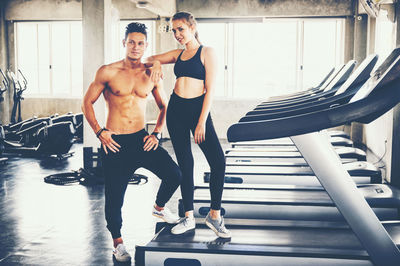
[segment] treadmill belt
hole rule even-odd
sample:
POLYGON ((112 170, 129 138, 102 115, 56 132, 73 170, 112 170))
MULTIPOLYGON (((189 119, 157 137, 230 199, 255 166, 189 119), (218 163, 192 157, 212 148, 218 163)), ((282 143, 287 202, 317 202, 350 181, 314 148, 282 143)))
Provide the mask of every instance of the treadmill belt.
MULTIPOLYGON (((326 191, 309 190, 305 189, 301 190, 286 189, 241 189, 238 184, 238 188, 225 188, 222 200, 221 213, 225 218, 256 219, 289 220, 320 221, 344 221, 343 217, 334 204, 326 191)), ((399 190, 381 184, 379 185, 371 185, 359 188, 359 190, 364 196, 371 207, 377 216, 381 221, 394 220, 399 220, 399 215, 400 199, 399 190)), ((205 217, 209 211, 210 202, 209 187, 196 187, 194 194, 194 213, 195 217, 205 217)), ((182 202, 180 200, 180 216, 184 215, 182 202)))
MULTIPOLYGON (((321 185, 319 181, 315 176, 307 175, 302 176, 299 179, 299 176, 293 175, 284 176, 280 175, 270 175, 266 176, 254 175, 234 174, 230 174, 225 176, 225 183, 248 184, 274 184, 302 186, 311 186, 315 187, 316 186, 320 187, 321 185)), ((377 180, 368 176, 352 176, 353 181, 357 184, 367 184, 372 183, 377 180)), ((209 183, 209 177, 204 175, 204 182, 209 183)))
MULTIPOLYGON (((224 202, 237 203, 255 203, 268 204, 268 202, 279 203, 285 204, 290 203, 294 205, 316 205, 335 206, 331 199, 326 191, 316 190, 305 190, 263 189, 243 189, 239 188, 235 189, 231 188, 225 188, 222 199, 224 202)), ((371 202, 375 206, 400 208, 400 195, 397 189, 392 189, 386 185, 375 184, 358 188, 362 195, 366 198, 367 202, 371 202)), ((205 201, 209 202, 210 198, 209 187, 203 187, 194 189, 194 196, 197 201, 205 201)))
MULTIPOLYGON (((136 261, 140 266, 145 261, 147 265, 166 265, 168 259, 180 259, 188 263, 180 265, 209 265, 210 260, 215 263, 219 256, 230 255, 225 257, 232 260, 235 265, 252 265, 253 260, 257 260, 257 256, 264 256, 259 263, 267 265, 270 257, 279 257, 279 265, 286 265, 285 258, 299 257, 304 258, 318 258, 318 265, 373 265, 368 261, 369 257, 352 231, 347 228, 308 228, 269 226, 245 226, 243 221, 236 224, 230 224, 227 218, 227 226, 232 233, 232 239, 228 240, 219 238, 208 228, 203 223, 197 224, 194 232, 188 232, 182 235, 171 235, 169 226, 162 229, 148 245, 136 247, 136 261), (319 264, 325 261, 330 258, 334 260, 329 264, 319 264), (240 260, 240 264, 238 264, 233 260, 240 260), (195 262, 201 264, 189 264, 195 262)), ((395 242, 398 247, 400 244, 400 224, 388 222, 383 224, 395 242)), ((226 261, 223 265, 232 265, 226 261)), ((299 259, 298 264, 303 260, 299 259)))

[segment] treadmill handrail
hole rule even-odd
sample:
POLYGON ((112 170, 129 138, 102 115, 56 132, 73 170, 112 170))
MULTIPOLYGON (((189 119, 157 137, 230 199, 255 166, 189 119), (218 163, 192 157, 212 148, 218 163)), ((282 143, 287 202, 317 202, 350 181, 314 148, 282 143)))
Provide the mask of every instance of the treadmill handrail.
POLYGON ((325 86, 325 85, 319 90, 315 92, 311 92, 300 96, 286 99, 279 101, 266 102, 262 103, 268 106, 277 106, 289 104, 300 101, 306 100, 312 97, 311 99, 319 97, 317 96, 329 95, 333 94, 344 82, 349 77, 353 70, 356 64, 356 60, 350 60, 344 67, 340 69, 333 79, 325 86))
POLYGON ((339 67, 335 68, 333 74, 330 75, 325 81, 325 82, 317 87, 316 90, 311 90, 301 91, 295 94, 285 95, 281 96, 284 98, 280 99, 276 99, 270 100, 262 103, 267 104, 278 104, 287 101, 298 99, 302 97, 309 96, 309 95, 323 92, 324 90, 330 83, 339 73, 343 68, 344 68, 345 64, 343 64, 339 67))
POLYGON ((227 135, 230 142, 239 141, 258 140, 285 137, 299 135, 337 126, 356 121, 364 123, 369 123, 388 111, 396 105, 400 100, 400 93, 398 92, 400 84, 400 79, 397 74, 400 72, 400 56, 398 56, 390 66, 386 72, 376 80, 376 77, 371 77, 364 85, 367 89, 361 89, 357 94, 357 100, 344 105, 309 113, 275 119, 250 122, 240 122, 233 125, 228 129, 227 135), (375 88, 370 88, 372 83, 375 88), (390 71, 390 76, 387 75, 390 71))
POLYGON ((258 106, 252 111, 246 114, 255 114, 261 112, 281 112, 286 109, 293 109, 297 108, 301 106, 307 106, 311 105, 315 103, 317 104, 323 101, 332 101, 332 99, 340 99, 339 95, 346 95, 346 92, 357 90, 364 83, 369 79, 371 71, 372 71, 378 59, 378 55, 372 54, 365 59, 342 85, 337 90, 335 94, 331 96, 329 93, 323 93, 316 98, 310 98, 303 101, 295 102, 286 105, 282 105, 278 107, 273 107, 271 106, 265 107, 262 105, 258 106), (325 99, 324 96, 329 96, 325 99), (314 101, 308 101, 312 99, 314 101))

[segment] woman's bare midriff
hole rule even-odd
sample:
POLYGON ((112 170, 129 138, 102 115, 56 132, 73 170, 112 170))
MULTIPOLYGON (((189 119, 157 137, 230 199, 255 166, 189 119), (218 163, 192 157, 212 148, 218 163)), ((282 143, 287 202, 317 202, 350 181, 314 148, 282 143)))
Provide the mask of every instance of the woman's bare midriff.
POLYGON ((194 98, 202 95, 205 93, 204 82, 203 80, 187 77, 181 77, 177 79, 175 84, 174 91, 180 97, 189 99, 190 98, 194 98))

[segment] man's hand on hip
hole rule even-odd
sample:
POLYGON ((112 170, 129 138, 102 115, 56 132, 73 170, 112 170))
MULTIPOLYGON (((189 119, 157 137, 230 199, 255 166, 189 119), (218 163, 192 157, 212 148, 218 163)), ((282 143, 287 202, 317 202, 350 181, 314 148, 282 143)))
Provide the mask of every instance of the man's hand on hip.
POLYGON ((155 135, 148 135, 146 137, 145 135, 143 142, 144 140, 144 148, 143 146, 144 151, 156 150, 158 146, 159 142, 155 135))
POLYGON ((121 147, 113 138, 112 140, 112 135, 117 133, 107 130, 104 130, 99 136, 99 138, 102 144, 102 146, 106 154, 108 154, 108 149, 114 153, 119 152, 119 148, 121 148, 121 147))

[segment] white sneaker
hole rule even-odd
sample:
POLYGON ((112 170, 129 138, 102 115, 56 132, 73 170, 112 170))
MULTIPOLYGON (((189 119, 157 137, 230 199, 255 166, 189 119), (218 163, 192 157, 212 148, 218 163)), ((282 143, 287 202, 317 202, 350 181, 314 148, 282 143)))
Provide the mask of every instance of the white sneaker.
POLYGON ((131 258, 130 254, 126 251, 126 246, 125 248, 124 244, 120 243, 121 244, 118 244, 116 248, 113 250, 113 254, 116 260, 120 262, 127 262, 131 260, 131 258))
POLYGON ((160 218, 165 221, 165 222, 170 224, 174 224, 178 223, 180 218, 176 215, 171 213, 171 212, 168 208, 164 207, 163 210, 159 211, 153 206, 153 208, 152 215, 156 217, 160 218))
POLYGON ((193 218, 185 217, 175 226, 171 229, 171 233, 174 234, 182 234, 190 230, 196 229, 195 228, 195 219, 193 218))
POLYGON ((217 220, 212 219, 210 215, 210 213, 208 213, 208 214, 206 217, 205 222, 208 227, 213 230, 218 237, 225 238, 231 238, 231 233, 225 226, 223 217, 221 215, 221 219, 217 220))

